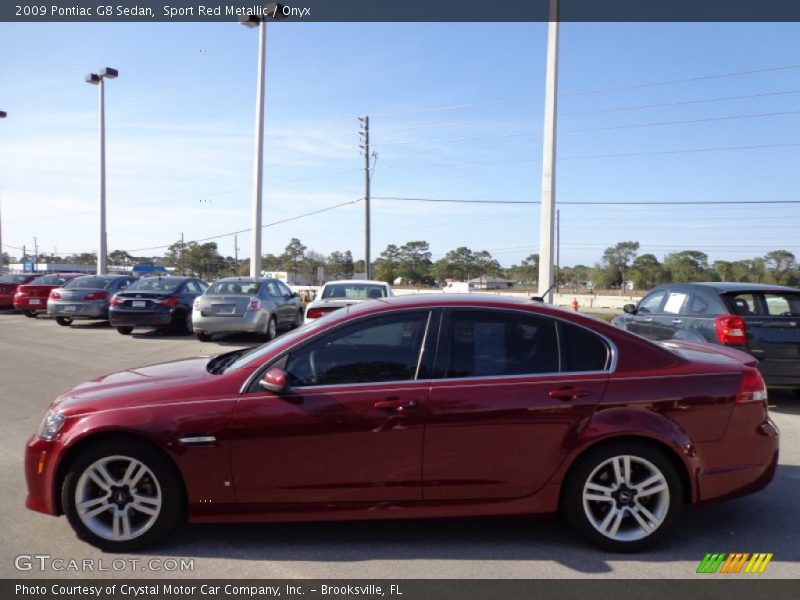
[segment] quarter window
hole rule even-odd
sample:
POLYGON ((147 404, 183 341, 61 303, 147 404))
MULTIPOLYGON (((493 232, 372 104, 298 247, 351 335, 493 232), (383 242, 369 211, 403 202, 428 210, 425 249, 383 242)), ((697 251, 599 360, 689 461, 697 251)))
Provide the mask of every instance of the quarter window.
POLYGON ((289 355, 286 365, 290 386, 330 385, 412 380, 415 376, 422 342, 428 318, 428 312, 414 312, 371 319, 355 324, 311 342, 289 355))
POLYGON ((568 372, 601 371, 608 367, 609 351, 607 345, 600 337, 586 329, 564 322, 560 322, 559 339, 562 350, 562 371, 568 372))
POLYGON ((475 311, 457 311, 452 314, 450 340, 445 377, 451 378, 485 376, 501 376, 559 372, 558 344, 556 340, 555 323, 551 320, 523 314, 475 311))

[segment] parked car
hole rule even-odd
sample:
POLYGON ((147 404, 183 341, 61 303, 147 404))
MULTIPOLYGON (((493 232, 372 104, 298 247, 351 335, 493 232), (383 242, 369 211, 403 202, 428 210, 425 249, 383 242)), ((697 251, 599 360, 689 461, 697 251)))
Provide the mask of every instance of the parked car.
POLYGON ((14 309, 23 312, 27 317, 34 318, 39 314, 47 311, 47 303, 49 295, 52 290, 60 287, 70 280, 85 274, 80 273, 57 273, 59 274, 40 275, 27 284, 19 285, 13 299, 13 303, 14 309))
POLYGON ((318 293, 314 300, 306 305, 305 321, 308 322, 321 317, 340 308, 363 302, 372 299, 378 299, 394 296, 389 284, 380 281, 360 280, 344 280, 342 281, 332 281, 325 284, 318 293))
POLYGON ((110 324, 115 327, 120 334, 129 335, 136 326, 158 327, 180 333, 191 334, 193 330, 192 321, 192 307, 195 299, 204 292, 209 284, 199 279, 188 277, 171 277, 148 277, 140 279, 112 297, 110 301, 109 314, 110 324))
POLYGON ((712 283, 667 284, 654 288, 635 305, 629 304, 624 307, 624 314, 616 317, 612 322, 617 326, 653 340, 679 339, 725 345, 747 352, 758 360, 758 366, 768 386, 778 388, 793 388, 800 396, 800 290, 790 287, 745 283, 712 283))
POLYGON ((69 280, 60 288, 53 289, 50 293, 47 303, 47 311, 49 316, 54 317, 59 325, 70 326, 75 319, 84 319, 107 320, 111 296, 136 281, 135 277, 120 275, 86 275, 69 280))
POLYGON ((0 276, 0 309, 13 307, 13 302, 14 296, 18 289, 19 285, 30 283, 34 279, 40 275, 36 274, 12 274, 8 275, 0 276))
POLYGON ((52 515, 65 514, 79 537, 107 551, 128 552, 159 540, 181 522, 237 522, 553 514, 562 510, 575 529, 602 548, 636 551, 664 536, 686 506, 760 491, 774 478, 780 434, 768 416, 766 388, 749 355, 724 347, 676 341, 665 347, 595 319, 531 301, 489 296, 432 294, 383 299, 337 311, 255 348, 235 350, 215 357, 196 357, 117 373, 86 382, 56 399, 26 449, 27 508, 52 515))
POLYGON ((193 306, 193 327, 198 339, 202 341, 209 341, 213 333, 245 332, 262 333, 268 341, 276 337, 278 328, 296 328, 302 324, 303 314, 301 303, 298 295, 290 290, 284 283, 276 279, 266 279, 259 281, 238 277, 220 279, 211 285, 202 296, 195 298, 193 306))

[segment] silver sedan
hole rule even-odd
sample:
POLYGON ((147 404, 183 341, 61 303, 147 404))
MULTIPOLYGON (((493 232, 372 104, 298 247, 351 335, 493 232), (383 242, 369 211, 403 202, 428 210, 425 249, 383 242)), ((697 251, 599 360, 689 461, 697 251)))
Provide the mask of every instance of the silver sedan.
POLYGON ((87 275, 71 279, 62 286, 51 291, 47 303, 47 312, 49 316, 54 317, 59 325, 68 326, 76 319, 108 319, 110 298, 117 292, 123 290, 137 279, 133 277, 118 275, 87 275))
POLYGON ((282 282, 275 279, 268 279, 257 281, 247 278, 225 278, 214 283, 200 296, 194 301, 192 322, 197 338, 202 341, 209 341, 213 333, 251 332, 263 334, 267 340, 274 339, 279 328, 294 328, 302 323, 303 313, 299 297, 282 282))

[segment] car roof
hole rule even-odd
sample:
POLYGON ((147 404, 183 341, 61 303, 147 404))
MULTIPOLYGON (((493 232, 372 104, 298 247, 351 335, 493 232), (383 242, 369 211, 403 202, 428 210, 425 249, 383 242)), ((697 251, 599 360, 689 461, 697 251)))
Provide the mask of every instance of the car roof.
POLYGON ((358 284, 370 284, 387 286, 388 284, 386 282, 373 280, 368 280, 353 279, 349 280, 334 280, 326 282, 324 285, 339 284, 349 284, 353 283, 358 284))
MULTIPOLYGON (((255 279, 248 277, 228 277, 224 278, 221 278, 213 282, 216 283, 228 283, 232 282, 241 283, 258 283, 255 279)), ((275 280, 274 278, 264 278, 259 281, 270 281, 275 280)))
POLYGON ((800 289, 787 286, 768 284, 740 282, 693 282, 687 283, 665 284, 658 286, 659 290, 677 285, 687 286, 689 287, 696 286, 717 291, 718 293, 739 292, 749 292, 777 291, 784 292, 788 291, 795 292, 800 292, 800 289))

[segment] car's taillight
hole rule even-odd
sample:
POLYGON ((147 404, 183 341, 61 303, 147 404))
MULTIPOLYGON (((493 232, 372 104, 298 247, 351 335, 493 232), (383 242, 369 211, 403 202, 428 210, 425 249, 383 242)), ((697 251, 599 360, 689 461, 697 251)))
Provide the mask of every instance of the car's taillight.
POLYGON ((767 390, 766 385, 761 375, 757 369, 750 367, 746 367, 742 374, 738 392, 736 398, 736 403, 757 402, 763 402, 767 400, 767 390))
POLYGON ((195 299, 193 303, 193 310, 200 310, 200 306, 201 302, 199 297, 195 299))
POLYGON ((51 299, 52 299, 56 300, 61 299, 61 294, 54 290, 50 292, 49 297, 51 299))
POLYGON ((308 310, 307 317, 313 319, 319 318, 337 309, 337 308, 332 307, 330 308, 312 308, 308 310))
POLYGON ((108 293, 104 291, 99 291, 95 292, 91 292, 86 295, 84 299, 87 300, 99 300, 104 299, 108 297, 108 293))
POLYGON ((153 302, 159 305, 169 307, 176 307, 179 303, 179 299, 176 297, 170 297, 165 299, 158 299, 153 302))
POLYGON ((113 296, 110 301, 110 305, 113 306, 118 306, 123 304, 125 300, 115 297, 117 296, 113 296))
POLYGON ((249 302, 247 310, 250 311, 257 311, 261 309, 261 300, 255 297, 250 297, 249 302))
POLYGON ((740 316, 727 314, 717 316, 714 321, 714 326, 716 335, 719 342, 724 345, 735 345, 740 346, 746 344, 746 329, 744 321, 740 316))

